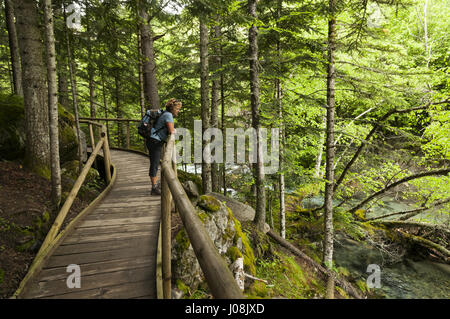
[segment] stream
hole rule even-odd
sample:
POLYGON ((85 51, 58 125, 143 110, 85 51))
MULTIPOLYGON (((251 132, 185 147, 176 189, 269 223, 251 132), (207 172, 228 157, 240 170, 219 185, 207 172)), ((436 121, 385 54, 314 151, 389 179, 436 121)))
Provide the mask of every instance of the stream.
MULTIPOLYGON (((335 242, 334 259, 337 266, 346 268, 353 277, 366 281, 374 272, 367 267, 374 264, 379 266, 380 287, 374 289, 389 299, 421 299, 428 298, 433 299, 450 298, 450 265, 431 261, 416 256, 408 255, 393 263, 381 250, 367 243, 357 242, 337 233, 335 242)), ((383 205, 372 209, 373 213, 369 213, 367 217, 372 217, 413 208, 392 198, 386 198, 383 205)), ((428 222, 449 226, 449 219, 448 214, 435 214, 428 212, 416 216, 411 220, 422 221, 426 218, 428 222)), ((317 198, 308 199, 305 206, 323 203, 323 199, 317 198)))

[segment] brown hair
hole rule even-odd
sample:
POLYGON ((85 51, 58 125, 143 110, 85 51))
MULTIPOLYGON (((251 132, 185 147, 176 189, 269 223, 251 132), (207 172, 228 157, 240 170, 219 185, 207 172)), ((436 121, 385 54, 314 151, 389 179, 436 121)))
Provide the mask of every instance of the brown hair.
POLYGON ((174 107, 178 106, 176 105, 180 105, 182 104, 181 101, 178 100, 174 98, 170 98, 172 99, 169 99, 165 106, 167 111, 172 111, 174 107))

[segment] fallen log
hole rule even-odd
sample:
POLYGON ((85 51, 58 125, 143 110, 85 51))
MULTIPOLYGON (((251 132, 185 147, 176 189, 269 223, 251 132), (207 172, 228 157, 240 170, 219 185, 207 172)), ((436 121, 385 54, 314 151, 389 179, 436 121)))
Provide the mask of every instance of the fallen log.
POLYGON ((404 228, 419 228, 434 232, 440 232, 445 234, 445 235, 450 237, 450 229, 447 228, 439 225, 435 225, 427 223, 420 222, 404 221, 392 221, 388 220, 390 221, 369 221, 371 224, 382 225, 389 228, 395 228, 393 227, 404 228))
POLYGON ((269 236, 282 246, 298 257, 305 261, 313 267, 319 270, 323 274, 327 276, 333 276, 336 284, 339 286, 351 296, 357 299, 364 299, 364 296, 348 282, 345 279, 339 278, 337 274, 330 271, 315 261, 292 244, 277 234, 273 230, 269 230, 267 233, 269 236))

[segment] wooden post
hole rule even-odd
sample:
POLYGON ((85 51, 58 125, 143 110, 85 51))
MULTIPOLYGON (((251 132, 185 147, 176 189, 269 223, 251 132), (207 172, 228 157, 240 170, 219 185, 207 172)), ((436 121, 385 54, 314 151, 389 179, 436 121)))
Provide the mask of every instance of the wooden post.
POLYGON ((102 125, 102 138, 104 142, 103 145, 104 162, 105 166, 106 181, 109 184, 111 180, 111 168, 110 170, 111 164, 110 152, 109 148, 108 135, 106 131, 106 127, 102 125))
POLYGON ((104 142, 105 141, 99 141, 85 165, 77 179, 63 206, 58 214, 51 228, 47 234, 45 239, 39 250, 38 255, 44 251, 46 247, 50 245, 53 240, 57 235, 60 228, 66 216, 69 211, 71 206, 77 195, 79 190, 81 187, 94 161, 104 142))
MULTIPOLYGON (((163 292, 164 299, 171 299, 171 218, 172 198, 166 178, 164 173, 161 168, 161 217, 162 261, 163 292)), ((163 154, 171 150, 164 146, 164 150, 163 154)))
POLYGON ((130 126, 129 128, 130 121, 127 121, 126 124, 126 148, 129 149, 130 147, 130 126))
MULTIPOLYGON (((175 175, 171 161, 173 155, 166 152, 163 157, 162 168, 163 176, 177 205, 178 210, 184 226, 208 285, 213 296, 220 299, 240 299, 244 298, 242 292, 236 282, 224 259, 220 254, 205 229, 192 204, 186 194, 181 184, 175 175)), ((173 150, 174 146, 174 136, 170 134, 166 149, 173 150)))
POLYGON ((93 131, 92 123, 89 123, 89 128, 90 138, 92 151, 94 150, 95 146, 94 132, 93 131))

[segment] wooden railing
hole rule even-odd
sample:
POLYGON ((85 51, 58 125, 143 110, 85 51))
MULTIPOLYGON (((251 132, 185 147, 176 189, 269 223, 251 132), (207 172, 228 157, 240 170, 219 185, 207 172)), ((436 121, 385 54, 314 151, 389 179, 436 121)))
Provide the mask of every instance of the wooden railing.
POLYGON ((244 298, 242 293, 224 259, 220 254, 206 231, 194 208, 176 175, 175 148, 175 142, 174 135, 170 135, 164 150, 161 165, 161 231, 162 275, 162 280, 163 298, 171 299, 171 216, 172 200, 175 203, 176 209, 179 214, 196 256, 204 275, 209 288, 214 298, 223 299, 240 299, 244 298))
MULTIPOLYGON (((132 135, 131 128, 136 131, 136 135, 137 133, 137 125, 135 125, 141 121, 138 119, 116 118, 99 118, 81 117, 80 123, 82 121, 88 121, 105 122, 106 128, 108 131, 109 124, 110 122, 119 124, 120 123, 126 124, 125 125, 125 149, 130 149, 130 148, 132 144, 132 135), (130 125, 130 123, 134 123, 134 125, 130 125)), ((138 137, 139 140, 141 140, 141 137, 138 137)), ((117 145, 118 147, 121 145, 117 145)))
POLYGON ((16 292, 12 298, 16 298, 22 291, 25 286, 30 280, 42 265, 44 258, 48 255, 50 250, 60 238, 58 234, 69 211, 88 173, 101 149, 103 149, 106 182, 109 185, 112 179, 111 172, 112 165, 111 160, 107 133, 105 126, 99 123, 87 120, 80 120, 80 123, 85 123, 89 124, 90 140, 92 148, 92 152, 80 173, 64 203, 60 210, 44 240, 31 265, 26 275, 20 284, 16 292), (101 127, 101 131, 100 138, 96 145, 93 130, 93 126, 101 127))

